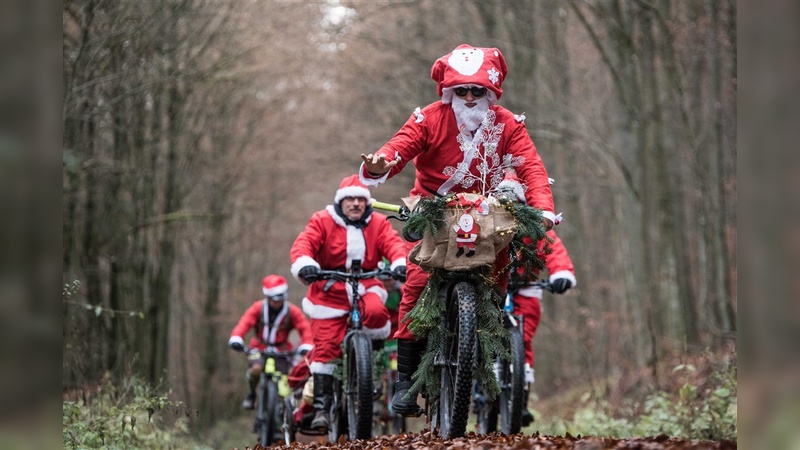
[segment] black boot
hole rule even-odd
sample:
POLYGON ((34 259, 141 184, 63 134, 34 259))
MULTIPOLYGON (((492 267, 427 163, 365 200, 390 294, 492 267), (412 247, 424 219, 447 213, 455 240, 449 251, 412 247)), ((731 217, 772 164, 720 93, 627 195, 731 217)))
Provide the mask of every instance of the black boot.
POLYGON ((398 339, 398 379, 395 385, 395 392, 393 396, 391 405, 393 410, 397 413, 406 416, 418 417, 423 412, 416 402, 417 396, 417 392, 410 392, 410 389, 413 384, 411 377, 417 369, 426 346, 426 342, 401 339, 398 339))
POLYGON ((246 375, 249 391, 242 403, 242 408, 249 410, 255 409, 256 393, 256 388, 259 382, 259 376, 254 376, 248 371, 246 375))
POLYGON ((333 400, 333 389, 334 377, 331 375, 317 373, 313 374, 314 390, 314 395, 313 404, 315 411, 315 416, 311 423, 311 428, 323 431, 328 431, 330 423, 330 410, 333 400))
POLYGON ((530 388, 530 383, 525 389, 523 394, 524 398, 524 405, 523 410, 521 416, 521 424, 524 428, 528 426, 534 422, 534 417, 528 408, 528 399, 530 388))

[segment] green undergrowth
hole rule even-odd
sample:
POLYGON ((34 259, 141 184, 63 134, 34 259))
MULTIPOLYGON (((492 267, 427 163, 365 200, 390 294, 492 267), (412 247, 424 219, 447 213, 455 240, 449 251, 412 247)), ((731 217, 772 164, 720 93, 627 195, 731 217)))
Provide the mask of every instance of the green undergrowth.
POLYGON ((84 400, 63 401, 62 420, 63 448, 70 450, 75 449, 162 449, 206 448, 192 441, 189 431, 188 422, 191 412, 180 402, 171 400, 164 394, 158 392, 140 379, 133 377, 119 383, 113 382, 110 376, 106 376, 99 388, 84 400))
MULTIPOLYGON (((658 391, 650 393, 643 399, 626 401, 619 405, 612 405, 596 392, 584 392, 577 407, 571 417, 548 416, 534 409, 535 422, 523 432, 537 431, 545 435, 608 436, 623 438, 665 435, 672 437, 712 440, 737 440, 737 392, 736 369, 733 367, 711 373, 708 378, 700 382, 686 382, 675 392, 658 391)), ((689 364, 682 364, 673 368, 673 373, 693 373, 697 369, 689 364)))

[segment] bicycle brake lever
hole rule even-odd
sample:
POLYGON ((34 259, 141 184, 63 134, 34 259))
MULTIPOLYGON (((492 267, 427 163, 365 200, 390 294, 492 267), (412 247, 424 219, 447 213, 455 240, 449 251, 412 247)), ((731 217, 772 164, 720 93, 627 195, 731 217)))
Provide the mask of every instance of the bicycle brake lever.
POLYGON ((336 280, 332 278, 330 279, 328 279, 325 284, 323 290, 324 292, 328 292, 331 287, 335 284, 336 280))

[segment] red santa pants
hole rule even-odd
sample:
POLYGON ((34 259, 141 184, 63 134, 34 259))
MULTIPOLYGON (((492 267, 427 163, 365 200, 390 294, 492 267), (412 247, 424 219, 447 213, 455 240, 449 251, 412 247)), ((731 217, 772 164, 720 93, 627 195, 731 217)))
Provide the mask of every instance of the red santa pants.
MULTIPOLYGON (((324 319, 311 319, 310 322, 314 337, 314 350, 310 353, 311 373, 328 373, 332 368, 327 364, 333 360, 342 357, 341 345, 347 330, 348 314, 339 317, 324 319)), ((386 339, 391 326, 389 312, 378 295, 368 291, 363 297, 364 303, 361 312, 362 325, 367 335, 374 339, 386 339)))
MULTIPOLYGON (((398 310, 399 323, 397 332, 394 334, 394 338, 411 340, 415 339, 413 334, 408 329, 408 322, 404 321, 405 316, 413 309, 416 304, 428 281, 429 276, 427 272, 407 259, 407 267, 406 282, 403 287, 402 296, 398 310)), ((497 254, 493 276, 497 281, 495 287, 504 293, 508 282, 508 270, 503 270, 499 274, 497 268, 504 269, 509 265, 509 257, 508 252, 505 248, 497 254)), ((411 242, 406 242, 407 255, 416 244, 411 242)))
POLYGON ((523 316, 523 321, 524 327, 523 331, 526 357, 526 361, 532 368, 534 365, 534 351, 532 345, 532 340, 538 327, 541 317, 541 306, 540 299, 536 297, 528 297, 518 293, 513 296, 514 309, 514 313, 523 316))

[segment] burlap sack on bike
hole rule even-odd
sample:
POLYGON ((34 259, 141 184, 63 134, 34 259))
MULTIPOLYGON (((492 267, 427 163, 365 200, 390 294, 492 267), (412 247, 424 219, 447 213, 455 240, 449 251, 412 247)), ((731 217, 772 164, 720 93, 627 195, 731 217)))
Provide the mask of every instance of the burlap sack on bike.
POLYGON ((445 223, 434 236, 426 230, 422 240, 411 250, 409 260, 426 270, 443 269, 450 271, 460 271, 473 269, 482 266, 492 266, 497 253, 506 247, 513 238, 517 228, 513 214, 504 208, 492 197, 486 198, 478 194, 458 194, 458 200, 451 206, 445 207, 443 219, 445 223), (472 242, 466 242, 471 238, 464 238, 467 234, 460 222, 465 214, 469 215, 477 226, 477 238, 472 242))

